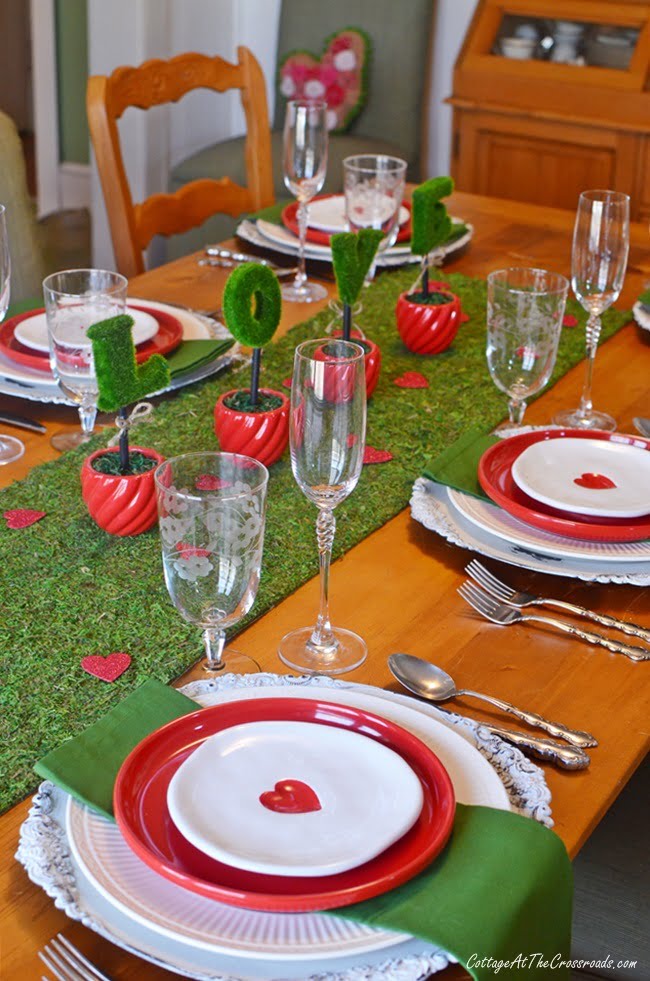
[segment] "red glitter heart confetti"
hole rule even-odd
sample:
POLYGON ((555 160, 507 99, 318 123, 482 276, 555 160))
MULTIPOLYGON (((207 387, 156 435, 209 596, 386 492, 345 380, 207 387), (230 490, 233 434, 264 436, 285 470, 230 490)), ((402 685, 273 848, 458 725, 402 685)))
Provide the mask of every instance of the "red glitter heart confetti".
POLYGON ((20 529, 28 527, 42 519, 47 512, 30 509, 24 509, 14 509, 5 511, 3 515, 6 521, 7 528, 12 529, 20 529))
POLYGON ((364 452, 363 463, 364 465, 373 464, 379 464, 387 462, 393 459, 393 454, 386 450, 380 450, 374 447, 367 445, 364 452))
POLYGON ((131 663, 131 656, 123 652, 114 652, 107 656, 95 655, 91 655, 84 657, 81 661, 81 665, 82 669, 94 677, 107 682, 113 682, 125 672, 131 663))
POLYGON ((346 443, 348 448, 354 447, 358 441, 358 437, 355 433, 351 433, 347 435, 346 443))
POLYGON ((574 327, 578 325, 578 321, 577 317, 573 315, 568 314, 563 317, 562 324, 565 327, 574 327))
POLYGON ((283 387, 284 387, 290 390, 292 386, 292 378, 290 377, 286 377, 288 378, 283 379, 281 383, 283 387))
POLYGON ((215 475, 209 474, 200 474, 195 481, 195 488, 198 490, 218 490, 230 486, 230 482, 215 475))
POLYGON ((418 372, 410 371, 394 379, 394 384, 401 388, 420 389, 429 388, 429 381, 424 375, 418 372))
POLYGON ((182 542, 178 542, 175 547, 177 551, 181 553, 181 557, 185 559, 193 557, 207 557, 211 555, 210 550, 196 547, 182 542))
POLYGON ((465 312, 461 312, 460 321, 461 324, 468 322, 470 320, 470 316, 466 313, 465 312))

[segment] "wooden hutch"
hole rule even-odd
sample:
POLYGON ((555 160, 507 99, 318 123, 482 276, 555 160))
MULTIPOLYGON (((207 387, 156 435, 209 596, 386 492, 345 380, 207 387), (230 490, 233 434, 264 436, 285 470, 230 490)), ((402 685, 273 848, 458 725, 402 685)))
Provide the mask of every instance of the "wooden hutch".
POLYGON ((650 3, 631 0, 622 3, 587 0, 480 0, 455 66, 453 91, 454 125, 452 172, 459 190, 574 209, 580 192, 589 188, 611 188, 630 194, 632 219, 650 219, 650 3))

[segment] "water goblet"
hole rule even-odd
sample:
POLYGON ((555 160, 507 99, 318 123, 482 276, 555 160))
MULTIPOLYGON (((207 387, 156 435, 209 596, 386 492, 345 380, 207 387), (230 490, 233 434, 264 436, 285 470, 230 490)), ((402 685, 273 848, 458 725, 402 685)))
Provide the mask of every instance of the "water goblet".
POLYGON ((71 269, 52 274, 43 281, 43 286, 50 353, 51 370, 63 393, 77 405, 82 429, 76 433, 64 432, 54 433, 50 443, 60 451, 70 450, 92 437, 97 411, 98 390, 91 344, 86 335, 88 328, 94 324, 110 317, 124 313, 126 309, 127 279, 118 273, 99 269, 71 269))
MULTIPOLYGON (((11 266, 6 219, 6 208, 0 204, 0 321, 3 320, 9 306, 10 292, 11 266)), ((8 464, 17 460, 25 453, 25 447, 22 441, 12 436, 6 435, 0 435, 0 465, 8 464)))
POLYGON ((287 633, 279 643, 279 656, 284 663, 304 673, 335 675, 352 670, 363 662, 367 655, 366 645, 361 637, 349 630, 331 626, 329 610, 329 578, 331 554, 336 525, 333 509, 355 489, 362 470, 365 440, 366 410, 366 393, 364 351, 359 344, 327 338, 303 343, 296 347, 291 394, 290 435, 291 464, 294 476, 302 492, 318 509, 316 526, 320 573, 320 608, 316 624, 287 633))
POLYGON ((283 141, 283 169, 285 185, 298 200, 297 218, 299 233, 298 271, 293 282, 282 287, 282 295, 285 300, 297 302, 314 302, 327 297, 327 290, 319 284, 308 281, 305 269, 305 247, 308 219, 308 203, 322 188, 326 176, 328 148, 327 105, 324 101, 306 101, 294 100, 287 103, 283 141))
MULTIPOLYGON (((346 219, 350 230, 356 232, 363 228, 380 229, 384 235, 378 249, 377 255, 395 244, 399 229, 399 216, 404 194, 407 162, 399 158, 380 154, 365 154, 344 158, 343 169, 346 219)), ((366 276, 366 284, 373 282, 376 266, 376 256, 366 276)))
POLYGON ((209 453, 190 453, 165 461, 154 471, 165 582, 173 604, 184 619, 202 629, 206 654, 205 671, 251 673, 261 670, 252 658, 232 650, 225 650, 226 630, 240 621, 253 606, 259 582, 263 549, 268 471, 261 463, 246 456, 222 452, 209 453))
POLYGON ((591 190, 580 194, 574 229, 572 256, 572 287, 577 299, 589 315, 586 327, 586 373, 580 404, 577 409, 561 411, 554 418, 554 422, 565 427, 611 431, 616 429, 616 420, 606 413, 593 410, 592 385, 594 363, 601 331, 601 314, 618 299, 624 280, 629 249, 629 195, 608 190, 591 190))
POLYGON ((549 380, 555 364, 568 288, 568 280, 562 275, 541 269, 514 267, 491 272, 487 278, 487 361, 490 374, 497 387, 508 395, 509 421, 497 428, 521 425, 527 404, 526 399, 542 390, 549 380))

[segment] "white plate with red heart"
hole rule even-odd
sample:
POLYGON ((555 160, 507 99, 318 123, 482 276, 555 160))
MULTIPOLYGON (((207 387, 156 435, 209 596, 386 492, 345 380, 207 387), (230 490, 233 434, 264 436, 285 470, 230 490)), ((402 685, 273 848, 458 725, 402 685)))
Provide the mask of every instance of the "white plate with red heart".
POLYGON ((512 464, 512 477, 519 488, 530 497, 556 509, 586 516, 609 518, 636 518, 650 514, 650 453, 647 442, 642 440, 618 442, 615 433, 607 440, 569 437, 537 442, 525 448, 512 464))
POLYGON ((393 750, 355 731, 298 721, 260 721, 234 726, 210 737, 184 761, 170 782, 166 799, 172 820, 183 836, 206 855, 234 867, 263 874, 302 877, 328 876, 359 867, 386 850, 415 824, 423 805, 422 783, 405 760, 393 750))

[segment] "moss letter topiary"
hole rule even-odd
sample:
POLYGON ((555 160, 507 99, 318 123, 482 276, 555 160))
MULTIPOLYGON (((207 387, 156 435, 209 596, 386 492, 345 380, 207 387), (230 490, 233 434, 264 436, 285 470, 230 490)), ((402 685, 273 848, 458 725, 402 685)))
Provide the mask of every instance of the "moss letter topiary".
POLYGON ((452 231, 452 223, 445 206, 440 199, 451 194, 454 188, 453 180, 449 177, 437 177, 426 181, 414 190, 412 197, 412 228, 411 251, 415 254, 424 256, 447 240, 452 231))
POLYGON ((247 263, 233 270, 228 278, 223 295, 223 311, 227 327, 233 336, 241 343, 249 347, 261 348, 271 339, 279 323, 281 314, 281 293, 278 278, 268 267, 255 263, 247 263), (254 300, 255 310, 251 309, 254 300))
POLYGON ((380 230, 367 228, 355 233, 339 233, 331 237, 332 260, 340 299, 343 304, 353 306, 357 299, 383 236, 380 230))
POLYGON ((167 361, 160 355, 154 354, 141 365, 137 365, 131 329, 134 322, 130 315, 119 315, 92 325, 87 332, 87 337, 91 340, 99 394, 98 407, 101 411, 116 411, 129 404, 137 401, 149 394, 169 385, 170 373, 167 361))

